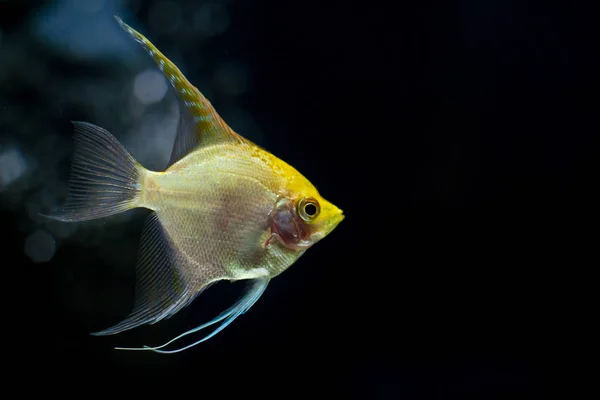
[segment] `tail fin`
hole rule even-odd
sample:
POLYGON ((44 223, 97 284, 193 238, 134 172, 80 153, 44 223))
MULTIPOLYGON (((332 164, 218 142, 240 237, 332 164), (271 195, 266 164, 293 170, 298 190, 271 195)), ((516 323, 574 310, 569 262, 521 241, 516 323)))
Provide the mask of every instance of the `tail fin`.
POLYGON ((142 186, 142 180, 145 170, 107 130, 89 123, 74 121, 76 147, 72 163, 68 194, 66 204, 57 211, 44 216, 64 222, 75 222, 96 219, 116 214, 137 207, 139 203, 142 186))

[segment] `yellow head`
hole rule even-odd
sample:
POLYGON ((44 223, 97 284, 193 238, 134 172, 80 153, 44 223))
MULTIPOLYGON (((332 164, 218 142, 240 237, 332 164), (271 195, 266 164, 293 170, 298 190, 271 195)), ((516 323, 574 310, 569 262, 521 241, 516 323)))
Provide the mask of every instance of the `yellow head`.
POLYGON ((329 234, 344 218, 343 211, 322 197, 312 183, 292 167, 279 160, 284 186, 280 192, 280 197, 270 215, 270 224, 273 237, 288 249, 301 251, 308 248, 329 234))

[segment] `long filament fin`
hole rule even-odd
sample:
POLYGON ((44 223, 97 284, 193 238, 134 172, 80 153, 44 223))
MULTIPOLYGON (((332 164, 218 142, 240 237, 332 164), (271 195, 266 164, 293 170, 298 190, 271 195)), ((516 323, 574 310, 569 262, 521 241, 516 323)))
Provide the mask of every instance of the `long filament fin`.
POLYGON ((117 347, 114 349, 121 350, 150 351, 166 354, 171 354, 183 351, 195 346, 213 337, 229 325, 239 316, 252 307, 264 292, 269 282, 269 278, 262 278, 253 280, 253 284, 246 294, 233 306, 212 320, 204 324, 183 333, 162 345, 153 347, 145 346, 141 348, 129 348, 117 347), (210 334, 191 344, 181 348, 173 350, 160 350, 183 337, 201 330, 223 320, 225 320, 221 325, 210 334))

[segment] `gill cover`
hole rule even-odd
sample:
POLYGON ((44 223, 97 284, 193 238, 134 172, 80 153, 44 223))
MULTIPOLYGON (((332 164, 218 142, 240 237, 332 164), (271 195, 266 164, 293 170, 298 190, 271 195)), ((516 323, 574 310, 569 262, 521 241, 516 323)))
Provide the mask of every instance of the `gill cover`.
POLYGON ((285 247, 292 250, 304 250, 310 246, 308 239, 310 235, 306 228, 305 223, 298 214, 296 205, 290 200, 286 198, 282 198, 277 201, 276 205, 270 215, 269 221, 271 232, 271 237, 267 244, 274 238, 278 240, 285 247))

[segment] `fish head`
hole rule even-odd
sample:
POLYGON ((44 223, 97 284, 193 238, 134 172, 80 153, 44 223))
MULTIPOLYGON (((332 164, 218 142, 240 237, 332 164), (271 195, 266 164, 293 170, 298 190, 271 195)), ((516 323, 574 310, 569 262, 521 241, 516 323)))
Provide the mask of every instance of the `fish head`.
POLYGON ((279 197, 270 216, 270 225, 272 233, 285 248, 302 251, 310 247, 333 231, 344 218, 343 211, 320 195, 316 188, 303 176, 296 172, 289 175, 288 184, 279 197))

